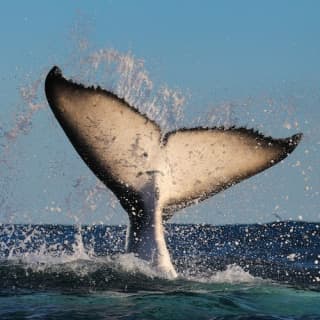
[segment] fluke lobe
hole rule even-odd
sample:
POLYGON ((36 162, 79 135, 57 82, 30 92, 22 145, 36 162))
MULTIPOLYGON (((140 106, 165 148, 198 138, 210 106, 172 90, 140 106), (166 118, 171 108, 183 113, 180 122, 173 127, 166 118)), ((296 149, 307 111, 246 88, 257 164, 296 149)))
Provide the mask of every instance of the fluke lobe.
POLYGON ((175 211, 203 200, 278 163, 294 150, 301 139, 302 134, 297 134, 285 139, 275 139, 264 136, 256 131, 243 128, 185 128, 164 134, 156 123, 114 94, 101 88, 87 87, 64 78, 59 68, 55 67, 48 73, 45 83, 45 91, 50 107, 75 149, 93 172, 118 198, 122 206, 128 213, 130 222, 127 233, 126 250, 149 262, 166 277, 173 278, 177 276, 167 248, 164 236, 163 222, 171 217, 175 211))

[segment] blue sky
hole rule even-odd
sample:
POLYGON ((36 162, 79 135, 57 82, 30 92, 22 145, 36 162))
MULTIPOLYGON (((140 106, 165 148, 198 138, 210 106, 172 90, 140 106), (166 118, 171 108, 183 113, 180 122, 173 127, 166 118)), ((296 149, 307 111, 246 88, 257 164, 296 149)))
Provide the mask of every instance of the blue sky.
POLYGON ((143 68, 156 88, 167 87, 185 97, 184 117, 180 125, 193 125, 194 119, 200 117, 200 123, 212 125, 208 118, 215 114, 217 122, 226 120, 225 110, 232 110, 232 120, 236 125, 254 127, 267 134, 278 137, 287 136, 302 131, 305 137, 298 149, 281 164, 218 195, 212 199, 175 216, 178 222, 236 223, 272 221, 278 219, 301 219, 320 222, 320 127, 320 40, 319 1, 126 1, 65 1, 59 5, 48 1, 8 1, 2 3, 0 25, 1 52, 0 131, 0 222, 55 223, 126 223, 126 216, 108 192, 95 187, 97 181, 76 154, 59 127, 46 104, 43 92, 43 80, 46 72, 55 64, 62 66, 69 77, 76 76, 88 82, 86 74, 90 72, 90 81, 108 85, 108 73, 93 73, 90 64, 83 62, 89 55, 111 49, 144 62, 143 68), (31 112, 30 107, 39 105, 43 107, 31 112), (30 87, 36 88, 30 97, 30 87))

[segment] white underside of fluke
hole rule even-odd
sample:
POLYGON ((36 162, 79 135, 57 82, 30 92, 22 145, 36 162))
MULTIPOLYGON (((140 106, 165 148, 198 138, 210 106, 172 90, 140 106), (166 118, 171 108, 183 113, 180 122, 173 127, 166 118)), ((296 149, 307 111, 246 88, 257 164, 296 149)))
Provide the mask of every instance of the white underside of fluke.
POLYGON ((127 235, 127 250, 148 261, 160 272, 171 278, 177 275, 170 258, 164 236, 163 219, 168 219, 176 210, 202 200, 276 164, 294 150, 301 138, 301 134, 284 139, 274 139, 244 128, 203 128, 183 129, 163 135, 158 125, 112 93, 98 88, 88 88, 65 79, 58 68, 54 67, 47 76, 45 87, 48 101, 56 117, 78 153, 95 174, 119 199, 123 208, 128 212, 130 223, 127 235))

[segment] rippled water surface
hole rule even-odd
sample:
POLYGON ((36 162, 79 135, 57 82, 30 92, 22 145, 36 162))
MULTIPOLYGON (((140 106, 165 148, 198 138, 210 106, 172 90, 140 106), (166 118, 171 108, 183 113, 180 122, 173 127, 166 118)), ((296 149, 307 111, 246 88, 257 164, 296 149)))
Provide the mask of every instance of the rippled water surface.
POLYGON ((35 226, 19 225, 2 225, 0 231, 1 250, 0 277, 1 284, 0 307, 0 319, 153 319, 320 319, 320 225, 300 222, 283 222, 261 225, 232 225, 219 227, 207 225, 167 225, 167 240, 174 263, 179 273, 178 280, 163 279, 145 262, 129 254, 124 254, 125 226, 108 226, 80 227, 56 225, 35 226))

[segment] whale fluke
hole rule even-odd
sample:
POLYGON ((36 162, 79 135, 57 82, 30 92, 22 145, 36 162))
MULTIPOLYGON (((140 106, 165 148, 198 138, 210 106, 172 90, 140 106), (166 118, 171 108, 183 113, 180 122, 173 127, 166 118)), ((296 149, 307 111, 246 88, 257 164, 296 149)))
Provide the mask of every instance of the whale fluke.
POLYGON ((243 128, 202 128, 182 129, 163 134, 159 126, 125 101, 114 94, 99 87, 86 87, 64 78, 59 68, 55 67, 48 73, 45 83, 45 91, 50 107, 76 150, 95 175, 117 196, 122 206, 128 212, 130 223, 128 231, 126 248, 128 252, 133 252, 141 258, 150 261, 160 271, 171 277, 175 277, 176 273, 169 256, 164 237, 163 220, 170 218, 175 211, 205 199, 276 164, 294 150, 301 139, 302 134, 297 134, 285 139, 275 139, 264 136, 256 131, 243 128))

